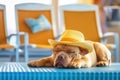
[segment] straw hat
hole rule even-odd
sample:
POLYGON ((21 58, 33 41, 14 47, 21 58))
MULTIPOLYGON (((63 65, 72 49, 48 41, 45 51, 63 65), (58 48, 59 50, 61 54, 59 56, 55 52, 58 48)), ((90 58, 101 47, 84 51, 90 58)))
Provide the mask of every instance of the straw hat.
POLYGON ((59 41, 50 39, 48 41, 50 45, 54 46, 58 44, 66 44, 74 46, 76 46, 86 49, 90 52, 94 49, 93 48, 92 44, 91 44, 86 41, 85 42, 84 36, 81 32, 74 30, 67 30, 64 32, 63 33, 61 36, 59 41))

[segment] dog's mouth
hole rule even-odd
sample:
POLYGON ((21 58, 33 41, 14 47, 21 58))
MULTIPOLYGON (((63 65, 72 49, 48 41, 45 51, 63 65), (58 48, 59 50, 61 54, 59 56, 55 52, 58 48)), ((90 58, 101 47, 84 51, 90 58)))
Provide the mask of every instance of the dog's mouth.
POLYGON ((62 68, 66 67, 65 66, 62 61, 57 61, 55 65, 55 67, 62 68))

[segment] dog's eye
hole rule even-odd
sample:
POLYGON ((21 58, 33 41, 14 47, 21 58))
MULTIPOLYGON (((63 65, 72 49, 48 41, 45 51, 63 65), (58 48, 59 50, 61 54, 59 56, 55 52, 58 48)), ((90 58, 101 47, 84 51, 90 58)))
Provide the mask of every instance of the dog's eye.
POLYGON ((56 52, 60 52, 62 51, 58 49, 56 49, 52 51, 56 52))
POLYGON ((68 50, 68 51, 65 52, 69 53, 75 53, 75 51, 73 51, 68 50))
POLYGON ((88 51, 84 49, 80 49, 81 52, 84 53, 88 53, 88 51))

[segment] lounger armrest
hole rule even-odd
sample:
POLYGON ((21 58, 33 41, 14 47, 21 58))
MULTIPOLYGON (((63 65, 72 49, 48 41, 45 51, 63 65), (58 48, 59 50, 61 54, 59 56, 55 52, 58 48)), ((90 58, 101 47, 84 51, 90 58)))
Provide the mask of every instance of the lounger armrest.
POLYGON ((19 33, 12 34, 8 36, 8 41, 10 41, 10 40, 14 35, 16 38, 16 46, 20 46, 20 36, 24 36, 24 44, 25 46, 28 45, 28 33, 23 32, 19 32, 19 33))
MULTIPOLYGON (((16 46, 15 44, 16 48, 16 49, 21 49, 20 46, 21 46, 20 41, 20 36, 24 36, 24 49, 23 47, 24 51, 25 55, 24 53, 25 58, 25 62, 29 61, 28 60, 28 37, 29 39, 28 33, 22 32, 18 32, 20 33, 12 34, 9 36, 8 35, 9 42, 10 40, 14 35, 16 37, 13 39, 17 39, 15 40, 16 42, 16 46)), ((16 54, 16 55, 17 60, 15 61, 19 61, 19 54, 16 54)), ((17 51, 18 51, 19 50, 17 50, 17 51)))
POLYGON ((62 34, 60 36, 59 34, 56 38, 55 36, 55 40, 59 40, 62 34))
POLYGON ((28 33, 24 32, 19 32, 18 35, 20 36, 24 36, 24 45, 28 45, 29 42, 28 39, 29 38, 28 33))
POLYGON ((119 40, 119 34, 115 32, 108 32, 104 34, 102 38, 102 42, 105 43, 107 43, 109 37, 112 37, 114 42, 114 44, 118 45, 119 43, 118 44, 119 40))

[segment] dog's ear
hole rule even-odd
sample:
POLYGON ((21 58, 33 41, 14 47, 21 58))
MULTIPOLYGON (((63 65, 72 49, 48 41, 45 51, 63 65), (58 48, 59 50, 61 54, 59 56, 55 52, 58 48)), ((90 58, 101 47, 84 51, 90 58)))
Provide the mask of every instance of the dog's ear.
POLYGON ((80 54, 84 56, 85 55, 89 53, 90 52, 86 49, 80 47, 79 50, 80 48, 80 54))

